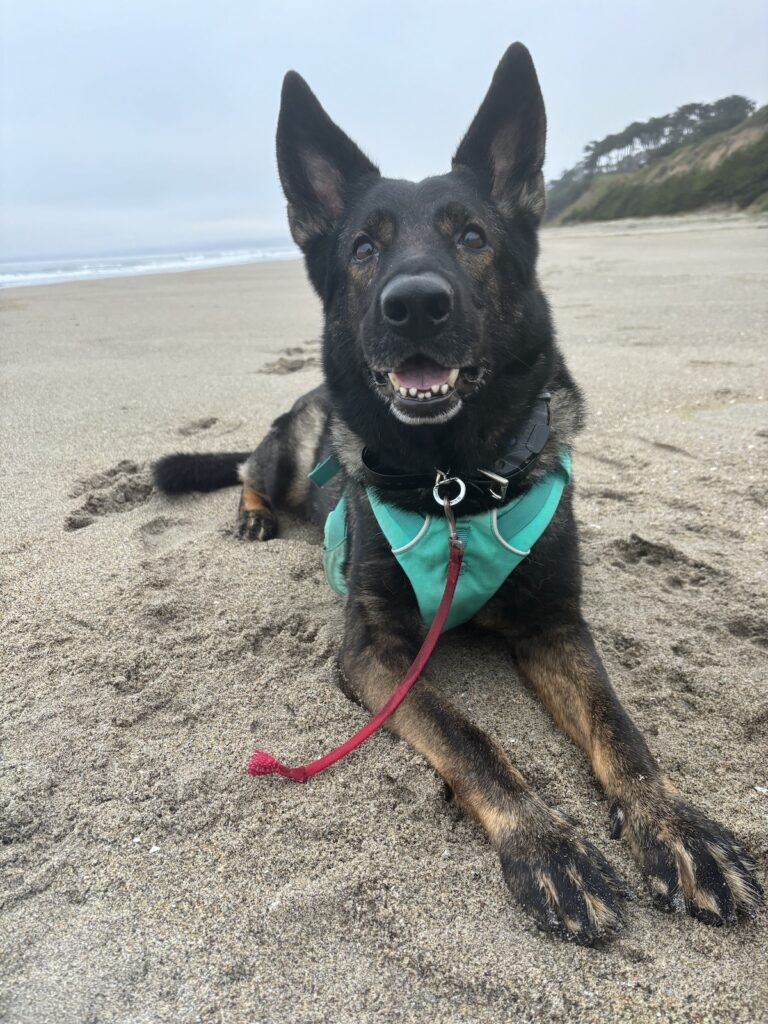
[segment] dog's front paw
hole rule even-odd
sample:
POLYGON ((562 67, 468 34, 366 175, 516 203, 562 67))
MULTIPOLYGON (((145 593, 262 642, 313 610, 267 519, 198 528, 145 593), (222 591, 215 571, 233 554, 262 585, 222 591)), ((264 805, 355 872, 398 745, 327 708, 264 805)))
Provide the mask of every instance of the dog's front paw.
POLYGON ((718 926, 735 921, 739 915, 753 915, 763 903, 763 893, 755 873, 755 864, 731 832, 676 796, 656 794, 654 799, 629 805, 614 804, 611 813, 613 838, 626 837, 638 863, 648 879, 656 904, 664 910, 686 912, 707 924, 718 926))
POLYGON ((554 810, 537 813, 535 825, 521 824, 507 833, 499 846, 504 875, 509 888, 526 910, 532 914, 541 928, 579 945, 592 946, 609 938, 623 926, 624 918, 621 903, 629 894, 625 885, 604 856, 590 843, 579 836, 570 819, 554 810))
POLYGON ((277 533, 277 518, 271 510, 266 509, 251 510, 239 509, 236 531, 238 539, 252 541, 267 541, 273 539, 277 533))

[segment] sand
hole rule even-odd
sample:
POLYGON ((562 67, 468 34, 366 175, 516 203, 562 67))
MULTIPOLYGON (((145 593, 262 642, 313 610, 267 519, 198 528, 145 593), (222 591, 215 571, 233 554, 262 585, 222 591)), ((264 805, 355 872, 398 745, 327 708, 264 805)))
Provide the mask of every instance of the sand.
MULTIPOLYGON (((318 381, 319 310, 298 263, 282 263, 14 290, 0 294, 3 373, 2 657, 0 1015, 4 1022, 324 1022, 615 1021, 756 1022, 768 1020, 766 917, 721 931, 655 910, 624 845, 607 839, 607 808, 582 756, 557 730, 517 678, 502 645, 462 629, 445 638, 431 673, 476 722, 495 733, 544 797, 574 814, 636 891, 625 934, 604 951, 572 948, 539 933, 506 892, 496 855, 478 828, 445 803, 441 783, 421 758, 387 734, 378 735, 348 761, 306 786, 247 777, 244 764, 256 743, 291 761, 304 761, 346 738, 366 717, 336 687, 342 608, 323 580, 316 532, 293 521, 272 544, 247 546, 233 539, 235 491, 170 500, 151 493, 147 462, 171 450, 248 449, 293 399, 318 381)), ((543 237, 542 280, 551 297, 562 344, 590 402, 590 423, 576 450, 577 503, 586 569, 586 611, 621 698, 686 796, 739 833, 766 873, 768 816, 766 511, 768 427, 765 224, 740 217, 548 230, 543 237)))

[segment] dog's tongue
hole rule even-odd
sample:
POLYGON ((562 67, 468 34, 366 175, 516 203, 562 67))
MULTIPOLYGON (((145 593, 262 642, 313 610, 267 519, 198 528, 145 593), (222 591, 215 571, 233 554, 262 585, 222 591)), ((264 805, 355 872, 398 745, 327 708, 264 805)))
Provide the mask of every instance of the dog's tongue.
POLYGON ((395 373, 401 385, 406 388, 414 387, 420 390, 425 390, 438 387, 449 381, 450 369, 441 366, 427 357, 417 356, 408 360, 396 369, 395 373))

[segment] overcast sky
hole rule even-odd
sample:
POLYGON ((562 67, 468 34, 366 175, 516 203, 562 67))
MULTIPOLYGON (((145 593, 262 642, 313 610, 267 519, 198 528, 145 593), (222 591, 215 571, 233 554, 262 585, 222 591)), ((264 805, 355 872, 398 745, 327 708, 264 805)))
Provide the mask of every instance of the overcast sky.
POLYGON ((247 245, 288 238, 274 160, 274 130, 282 74, 291 67, 303 74, 333 117, 390 176, 417 178, 447 170, 451 154, 481 99, 505 46, 518 38, 530 48, 537 67, 549 114, 548 178, 578 160, 585 142, 683 104, 742 92, 762 104, 768 100, 768 5, 765 1, 647 0, 642 3, 517 0, 389 0, 385 3, 331 0, 0 0, 1 259, 17 259, 247 245))

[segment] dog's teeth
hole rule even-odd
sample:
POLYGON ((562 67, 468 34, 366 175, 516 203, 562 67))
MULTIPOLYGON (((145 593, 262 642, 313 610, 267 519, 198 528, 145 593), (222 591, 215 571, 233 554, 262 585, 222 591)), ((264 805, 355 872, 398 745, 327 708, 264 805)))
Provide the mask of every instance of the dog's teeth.
POLYGON ((408 393, 410 397, 416 397, 418 393, 418 389, 414 387, 410 387, 412 388, 409 388, 408 393))
POLYGON ((394 387, 396 391, 399 387, 399 381, 397 375, 393 372, 388 373, 388 377, 393 387, 394 387))
POLYGON ((459 374, 459 368, 453 368, 450 372, 447 383, 450 387, 454 386, 458 378, 459 374))
POLYGON ((418 396, 417 396, 419 400, 425 400, 427 396, 425 392, 418 392, 418 396))
POLYGON ((440 387, 440 391, 442 394, 446 394, 448 392, 449 388, 449 384, 445 383, 443 383, 440 387))
POLYGON ((399 394, 403 397, 407 397, 408 391, 405 387, 400 386, 399 389, 399 394))

